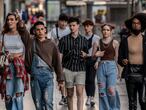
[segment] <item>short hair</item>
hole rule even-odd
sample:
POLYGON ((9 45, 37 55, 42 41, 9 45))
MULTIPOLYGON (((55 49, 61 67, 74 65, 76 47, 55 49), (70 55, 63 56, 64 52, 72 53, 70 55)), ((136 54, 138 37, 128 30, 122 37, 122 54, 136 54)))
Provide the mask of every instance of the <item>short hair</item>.
POLYGON ((63 13, 59 15, 59 20, 62 21, 68 21, 68 16, 65 14, 63 13))
POLYGON ((33 26, 35 28, 37 27, 35 26, 42 25, 45 27, 45 24, 41 21, 37 21, 33 26))
POLYGON ((45 17, 43 12, 38 12, 37 14, 36 12, 36 16, 37 18, 41 17, 45 17))
POLYGON ((85 20, 82 24, 84 26, 85 26, 89 25, 94 26, 94 25, 93 21, 89 20, 85 20))
POLYGON ((80 21, 78 17, 70 17, 68 21, 68 23, 77 22, 75 23, 80 24, 80 21))

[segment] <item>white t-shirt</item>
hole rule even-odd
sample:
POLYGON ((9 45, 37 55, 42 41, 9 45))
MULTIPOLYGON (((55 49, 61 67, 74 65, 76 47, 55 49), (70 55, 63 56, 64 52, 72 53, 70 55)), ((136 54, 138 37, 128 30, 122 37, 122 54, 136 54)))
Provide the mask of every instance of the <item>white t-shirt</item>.
MULTIPOLYGON (((94 43, 100 44, 99 43, 100 37, 98 35, 94 34, 92 40, 92 47, 88 50, 89 52, 89 56, 92 56, 93 44, 94 43)), ((84 35, 87 40, 88 40, 93 36, 90 36, 84 35)))
MULTIPOLYGON (((71 31, 70 30, 68 26, 64 29, 62 29, 58 28, 58 34, 60 40, 62 37, 67 35, 70 34, 71 31)), ((56 27, 52 29, 48 34, 48 38, 55 39, 57 39, 56 27)))

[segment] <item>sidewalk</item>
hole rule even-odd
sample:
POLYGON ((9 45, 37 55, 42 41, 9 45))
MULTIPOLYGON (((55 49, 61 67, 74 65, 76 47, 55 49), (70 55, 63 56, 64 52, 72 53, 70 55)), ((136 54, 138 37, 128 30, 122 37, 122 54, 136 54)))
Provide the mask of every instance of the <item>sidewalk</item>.
MULTIPOLYGON (((124 80, 120 81, 122 82, 118 82, 117 87, 118 90, 120 95, 121 105, 121 110, 128 110, 128 101, 125 85, 124 80)), ((32 101, 30 90, 26 92, 24 99, 24 110, 35 110, 34 105, 32 101)), ((62 106, 58 105, 59 102, 61 97, 59 91, 57 90, 57 86, 55 89, 55 94, 54 98, 55 96, 54 105, 54 110, 67 110, 67 106, 62 106)), ((96 104, 94 108, 87 107, 85 104, 86 98, 85 91, 84 94, 84 110, 99 110, 98 107, 98 98, 97 94, 98 95, 97 91, 98 91, 96 88, 96 99, 95 97, 96 100, 96 104)), ((5 110, 4 103, 1 99, 0 102, 0 110, 5 110)), ((76 99, 77 100, 75 96, 74 97, 74 110, 78 110, 76 108, 76 101, 77 103, 76 99)), ((140 108, 136 109, 139 110, 140 110, 140 108)))

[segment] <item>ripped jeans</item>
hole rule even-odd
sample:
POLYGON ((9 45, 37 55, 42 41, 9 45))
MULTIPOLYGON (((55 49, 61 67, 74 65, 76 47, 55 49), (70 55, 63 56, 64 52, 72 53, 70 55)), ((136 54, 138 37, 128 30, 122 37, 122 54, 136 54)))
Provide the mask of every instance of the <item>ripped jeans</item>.
POLYGON ((12 74, 12 79, 7 79, 6 82, 6 95, 5 102, 6 110, 23 110, 23 99, 24 87, 23 82, 21 78, 17 78, 16 75, 15 68, 14 70, 14 66, 11 62, 10 67, 12 74))
POLYGON ((54 79, 53 73, 48 66, 38 66, 39 63, 41 59, 40 59, 36 56, 34 56, 33 59, 32 67, 31 80, 31 92, 33 100, 33 101, 35 105, 36 110, 53 110, 53 92, 54 86, 53 77, 54 79))
POLYGON ((120 101, 118 93, 116 89, 117 73, 117 67, 115 61, 101 61, 101 62, 97 70, 97 77, 99 92, 99 110, 120 110, 120 101))

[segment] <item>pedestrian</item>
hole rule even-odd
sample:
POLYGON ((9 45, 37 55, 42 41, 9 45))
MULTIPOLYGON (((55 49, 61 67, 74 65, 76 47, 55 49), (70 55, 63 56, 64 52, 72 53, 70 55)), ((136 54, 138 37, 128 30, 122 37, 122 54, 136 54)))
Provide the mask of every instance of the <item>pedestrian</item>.
POLYGON ((50 38, 52 39, 58 44, 60 39, 65 36, 69 34, 70 34, 70 30, 68 26, 68 16, 65 14, 63 13, 59 15, 59 17, 58 21, 53 29, 50 31, 48 36, 52 37, 50 38))
POLYGON ((85 62, 84 58, 85 58, 88 52, 88 45, 86 38, 80 35, 79 32, 80 21, 79 20, 77 17, 71 17, 68 22, 70 27, 71 33, 64 37, 60 39, 59 44, 59 48, 62 58, 62 63, 64 70, 65 79, 65 83, 67 90, 67 96, 68 108, 69 110, 73 110, 73 102, 74 86, 76 87, 77 105, 77 110, 83 110, 83 94, 85 83, 85 62))
MULTIPOLYGON (((58 21, 55 25, 55 27, 48 33, 48 37, 49 37, 54 41, 56 41, 54 42, 58 45, 60 39, 65 36, 69 34, 70 32, 70 30, 68 26, 68 16, 66 14, 62 13, 59 15, 58 21)), ((67 96, 66 98, 67 94, 65 88, 66 87, 62 87, 60 88, 61 96, 61 100, 59 101, 59 105, 66 105, 67 103, 67 96)))
POLYGON ((87 57, 86 58, 86 80, 85 87, 87 98, 86 105, 93 107, 95 104, 94 98, 95 94, 95 81, 96 71, 94 67, 94 65, 96 61, 96 60, 92 58, 92 53, 93 45, 95 42, 99 42, 100 37, 93 33, 93 31, 94 23, 90 20, 86 20, 81 24, 83 24, 85 32, 85 38, 87 39, 88 43, 88 49, 89 53, 87 57))
POLYGON ((29 34, 23 22, 17 14, 18 13, 11 12, 13 13, 8 13, 2 32, 0 36, 0 46, 1 50, 3 45, 4 46, 4 50, 8 52, 8 64, 3 68, 5 68, 3 74, 2 72, 2 77, 1 88, 0 88, 2 96, 2 100, 4 97, 5 101, 6 110, 23 110, 23 99, 24 93, 27 89, 28 91, 28 75, 25 68, 24 63, 25 57, 24 59, 25 53, 25 49, 24 40, 23 42, 24 37, 29 37, 29 34))
POLYGON ((122 40, 127 37, 128 37, 130 33, 128 29, 127 29, 125 25, 124 24, 119 33, 120 37, 120 40, 122 40))
POLYGON ((146 108, 146 95, 145 91, 146 83, 146 68, 145 70, 146 64, 146 57, 145 59, 146 53, 146 39, 142 34, 143 30, 144 32, 146 28, 146 23, 145 18, 146 20, 146 14, 142 13, 139 13, 127 20, 125 22, 126 27, 130 30, 130 35, 126 38, 122 40, 120 44, 119 51, 118 63, 122 66, 124 67, 122 75, 125 79, 129 102, 129 110, 137 110, 137 93, 139 97, 139 101, 141 109, 141 110, 145 110, 146 108))
POLYGON ((93 51, 93 55, 96 57, 100 57, 100 62, 96 62, 95 68, 96 67, 97 69, 97 77, 99 93, 99 110, 120 110, 120 102, 118 93, 116 89, 116 84, 118 71, 117 67, 118 49, 119 45, 118 41, 114 40, 112 36, 112 32, 114 28, 111 24, 103 24, 101 27, 102 32, 103 36, 103 38, 99 41, 99 45, 98 46, 96 42, 94 45, 93 51), (98 47, 98 52, 97 50, 98 47), (98 65, 98 69, 97 67, 98 65))
POLYGON ((46 28, 43 22, 39 21, 37 21, 34 25, 34 34, 35 34, 33 39, 28 38, 24 39, 27 41, 25 41, 27 45, 26 58, 26 66, 28 70, 31 74, 31 92, 33 100, 36 110, 53 110, 53 95, 54 85, 53 78, 54 78, 53 71, 53 67, 56 74, 59 87, 62 86, 63 81, 62 72, 62 68, 60 60, 60 56, 59 51, 56 45, 52 40, 48 39, 47 38, 46 28))

